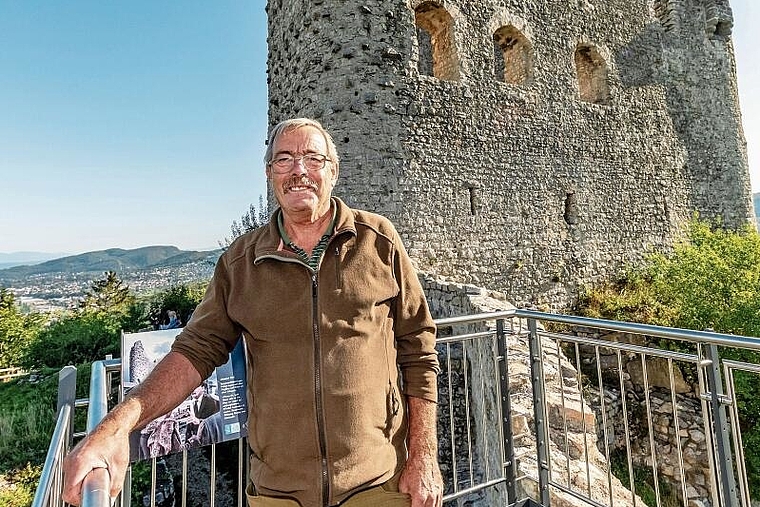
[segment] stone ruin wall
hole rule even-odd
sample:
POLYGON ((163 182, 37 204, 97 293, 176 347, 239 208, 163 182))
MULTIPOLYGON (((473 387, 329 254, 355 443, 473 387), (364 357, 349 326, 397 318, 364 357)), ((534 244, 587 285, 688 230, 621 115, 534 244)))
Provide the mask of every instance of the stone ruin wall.
POLYGON ((625 263, 638 262, 646 251, 667 249, 695 210, 705 217, 720 217, 727 226, 741 225, 752 217, 745 144, 740 123, 730 31, 732 22, 728 0, 566 0, 529 2, 501 0, 422 2, 418 0, 270 0, 267 7, 269 19, 269 123, 297 115, 317 118, 333 133, 341 158, 341 178, 335 192, 352 205, 383 213, 395 222, 414 261, 423 271, 502 291, 512 303, 559 310, 570 305, 581 286, 616 273, 625 263))

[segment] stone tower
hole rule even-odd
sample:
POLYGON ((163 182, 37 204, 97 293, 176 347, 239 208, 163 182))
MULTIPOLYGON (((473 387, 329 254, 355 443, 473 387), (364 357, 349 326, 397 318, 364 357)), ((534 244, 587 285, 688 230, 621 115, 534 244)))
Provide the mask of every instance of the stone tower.
POLYGON ((752 220, 750 184, 736 88, 731 9, 727 0, 269 0, 269 124, 297 115, 317 118, 333 133, 341 158, 341 178, 335 191, 351 205, 380 212, 394 221, 420 270, 503 291, 513 303, 559 308, 569 305, 580 286, 616 272, 622 265, 638 262, 647 251, 668 249, 694 211, 732 227, 752 220))

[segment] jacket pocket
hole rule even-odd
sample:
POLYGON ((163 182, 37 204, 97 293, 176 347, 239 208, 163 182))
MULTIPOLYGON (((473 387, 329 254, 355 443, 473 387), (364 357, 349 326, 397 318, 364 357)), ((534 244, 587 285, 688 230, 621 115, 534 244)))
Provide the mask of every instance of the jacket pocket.
POLYGON ((386 397, 386 417, 385 434, 386 438, 390 440, 398 427, 398 423, 397 422, 400 417, 401 398, 400 397, 395 386, 389 381, 388 386, 389 388, 386 397))

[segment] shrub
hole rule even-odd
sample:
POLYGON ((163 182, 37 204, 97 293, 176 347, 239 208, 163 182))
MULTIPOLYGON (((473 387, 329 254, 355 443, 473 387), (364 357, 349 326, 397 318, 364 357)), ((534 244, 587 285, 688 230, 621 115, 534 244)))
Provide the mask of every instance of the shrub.
POLYGON ((7 482, 10 486, 0 490, 0 507, 28 507, 32 502, 41 473, 41 466, 33 466, 28 463, 25 467, 19 470, 15 470, 7 474, 0 474, 0 483, 7 482))
POLYGON ((120 342, 121 320, 120 316, 99 312, 84 312, 64 316, 41 331, 38 337, 28 348, 22 361, 22 366, 29 368, 49 367, 54 368, 60 368, 64 366, 90 362, 104 358, 106 354, 111 354, 115 357, 120 356, 120 342))

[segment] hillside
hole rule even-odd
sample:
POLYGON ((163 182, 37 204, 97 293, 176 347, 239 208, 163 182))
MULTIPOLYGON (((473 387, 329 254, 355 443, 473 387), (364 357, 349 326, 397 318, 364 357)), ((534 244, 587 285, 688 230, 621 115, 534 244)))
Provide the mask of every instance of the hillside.
POLYGON ((206 281, 210 279, 221 250, 205 251, 184 251, 172 246, 151 246, 131 250, 111 249, 60 258, 34 265, 18 266, 0 270, 0 287, 9 289, 24 306, 39 311, 71 308, 88 290, 93 281, 101 279, 106 271, 114 271, 135 293, 145 293, 163 289, 173 285, 206 281))
POLYGON ((68 274, 81 274, 94 273, 101 274, 106 271, 114 271, 118 273, 139 270, 149 270, 155 268, 177 266, 210 259, 214 261, 219 256, 219 251, 184 251, 172 246, 148 246, 140 248, 128 250, 116 248, 64 257, 33 265, 17 266, 0 270, 0 281, 18 281, 35 275, 68 274))

